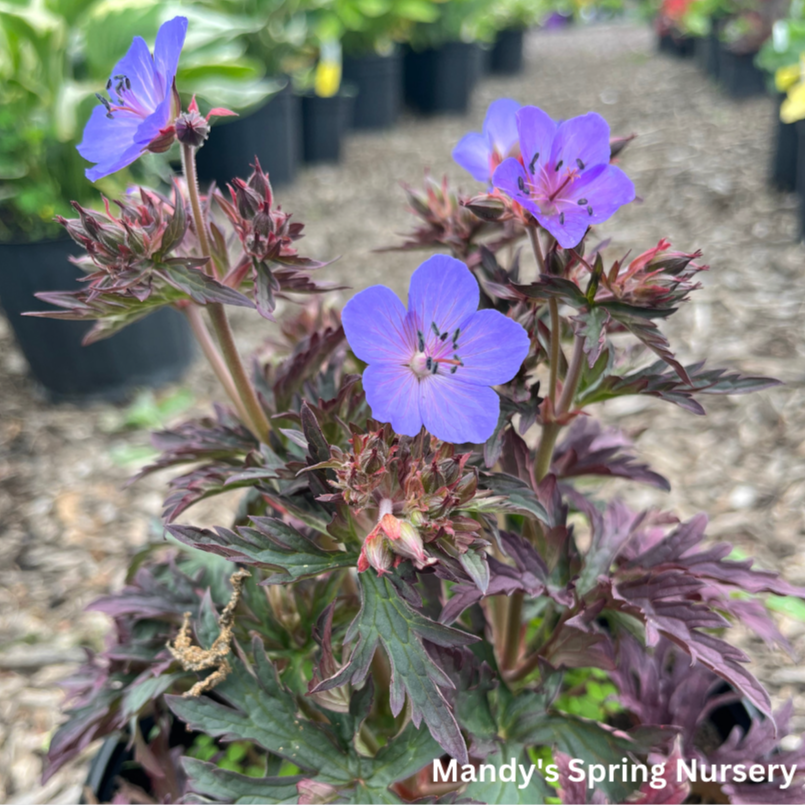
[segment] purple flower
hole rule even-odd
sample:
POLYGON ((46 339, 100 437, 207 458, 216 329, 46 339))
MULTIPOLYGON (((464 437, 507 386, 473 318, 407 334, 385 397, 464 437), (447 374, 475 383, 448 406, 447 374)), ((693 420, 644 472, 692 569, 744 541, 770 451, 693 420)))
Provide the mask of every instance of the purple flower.
POLYGON ((427 259, 412 275, 407 311, 396 295, 386 286, 373 286, 357 294, 344 308, 342 318, 345 334, 355 356, 369 364, 363 375, 363 386, 374 418, 391 424, 397 433, 414 437, 424 425, 433 436, 450 443, 484 443, 493 432, 499 417, 499 396, 489 387, 507 382, 517 373, 529 350, 529 339, 523 327, 494 309, 478 310, 479 286, 471 271, 459 260, 441 254, 427 259))
POLYGON ((85 128, 82 142, 78 146, 79 154, 97 165, 86 170, 87 179, 96 181, 131 164, 146 150, 165 151, 173 141, 172 119, 179 110, 173 108, 174 95, 173 84, 187 28, 187 18, 176 17, 161 26, 157 35, 153 58, 143 38, 135 37, 127 54, 116 64, 106 86, 110 99, 97 95, 102 104, 95 108, 85 128))
POLYGON ((472 132, 464 136, 455 147, 452 155, 455 162, 465 169, 478 181, 489 182, 495 170, 505 158, 519 155, 519 137, 515 117, 521 105, 510 99, 498 99, 490 104, 483 124, 483 133, 472 132))
POLYGON ((557 123, 538 107, 524 107, 516 114, 522 162, 512 158, 507 159, 495 170, 493 184, 530 211, 541 225, 552 234, 563 248, 572 248, 581 241, 589 225, 604 222, 621 206, 632 201, 636 195, 631 180, 617 167, 610 165, 609 127, 604 119, 594 112, 557 123))

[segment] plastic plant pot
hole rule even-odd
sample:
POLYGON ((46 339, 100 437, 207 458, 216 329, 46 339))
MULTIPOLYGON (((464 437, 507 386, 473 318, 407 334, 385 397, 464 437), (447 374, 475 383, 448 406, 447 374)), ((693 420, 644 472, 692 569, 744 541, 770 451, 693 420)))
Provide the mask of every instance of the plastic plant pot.
POLYGON ((731 98, 742 99, 766 94, 766 76, 754 63, 756 53, 742 54, 736 54, 722 44, 719 50, 720 64, 718 78, 724 90, 731 98))
POLYGON ((797 164, 796 185, 799 195, 799 234, 800 240, 805 240, 805 191, 805 152, 805 120, 800 120, 793 124, 796 128, 798 141, 797 154, 797 164))
POLYGON ((259 160, 263 169, 268 172, 273 186, 288 184, 295 178, 300 157, 301 126, 300 122, 299 99, 290 88, 286 87, 253 113, 239 118, 224 118, 213 127, 209 139, 198 152, 197 161, 199 178, 202 183, 214 181, 222 188, 234 178, 248 176, 256 156, 259 160))
POLYGON ((473 61, 476 57, 477 46, 473 43, 461 42, 448 42, 439 48, 416 51, 408 47, 404 59, 404 90, 406 103, 414 110, 424 114, 450 113, 455 114, 464 114, 468 109, 474 82, 473 61))
POLYGON ((80 254, 80 248, 69 239, 18 244, 0 243, 0 305, 4 310, 33 375, 52 401, 92 399, 123 400, 137 387, 156 387, 179 379, 191 363, 194 353, 194 343, 190 327, 182 314, 170 308, 161 309, 110 337, 85 347, 80 342, 93 323, 22 317, 22 312, 54 309, 50 305, 35 298, 34 293, 42 291, 73 290, 83 272, 68 261, 68 256, 80 254))
POLYGON ((658 36, 658 50, 663 53, 680 58, 688 58, 694 56, 696 41, 690 37, 675 35, 671 33, 668 33, 658 36))
POLYGON ((306 163, 335 163, 340 161, 342 138, 352 119, 356 92, 343 86, 339 94, 329 97, 321 97, 311 94, 301 96, 302 110, 303 158, 306 163))
POLYGON ((779 93, 777 105, 775 107, 775 140, 772 155, 770 180, 773 187, 784 192, 791 192, 797 189, 797 166, 799 146, 799 140, 796 123, 783 123, 780 119, 780 107, 786 96, 779 93))
POLYGON ((356 87, 357 92, 352 113, 351 127, 359 130, 386 129, 394 125, 398 118, 402 101, 402 58, 398 50, 386 55, 371 54, 358 57, 346 57, 343 62, 343 79, 356 87))
POLYGON ((498 32, 495 42, 490 54, 490 73, 504 75, 515 75, 522 72, 524 62, 523 55, 525 30, 521 28, 510 28, 498 32))

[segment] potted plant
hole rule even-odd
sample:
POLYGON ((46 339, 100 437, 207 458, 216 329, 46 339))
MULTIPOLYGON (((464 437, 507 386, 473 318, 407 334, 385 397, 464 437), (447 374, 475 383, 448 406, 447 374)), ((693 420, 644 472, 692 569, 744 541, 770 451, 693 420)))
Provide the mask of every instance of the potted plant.
POLYGON ((691 0, 663 0, 654 22, 658 40, 658 49, 663 52, 682 57, 693 56, 695 47, 695 38, 685 33, 683 29, 683 19, 691 0))
POLYGON ((357 129, 387 129, 397 121, 402 101, 402 60, 399 43, 405 41, 412 25, 417 22, 434 22, 439 16, 438 5, 430 0, 390 0, 386 3, 367 3, 360 0, 344 0, 340 2, 314 3, 309 10, 310 24, 319 41, 340 41, 342 53, 342 74, 344 82, 354 87, 357 93, 353 107, 351 126, 357 129))
POLYGON ((488 13, 491 18, 490 22, 494 31, 493 43, 489 55, 489 69, 492 74, 515 75, 523 70, 523 43, 526 32, 546 15, 548 8, 531 0, 499 0, 489 4, 488 13))
MULTIPOLYGON (((79 80, 77 76, 88 71, 84 50, 70 51, 67 46, 79 35, 81 19, 91 11, 89 2, 64 6, 64 12, 13 5, 0 8, 0 46, 4 51, 0 74, 0 302, 33 375, 51 399, 103 397, 113 399, 123 397, 136 385, 157 385, 178 378, 192 357, 190 331, 180 315, 167 309, 138 323, 130 331, 86 348, 81 346, 90 326, 59 321, 45 322, 22 318, 21 313, 38 304, 32 294, 43 290, 74 290, 83 272, 69 260, 79 252, 53 217, 75 213, 69 201, 98 205, 97 192, 83 175, 87 164, 75 149, 80 127, 95 103, 96 82, 79 80)), ((122 193, 130 176, 124 173, 102 182, 100 188, 109 195, 122 193)), ((141 178, 155 179, 157 173, 143 162, 137 166, 141 178)))
POLYGON ((486 36, 491 38, 493 31, 486 26, 486 3, 482 0, 452 0, 438 5, 439 17, 433 22, 421 22, 412 26, 404 56, 404 95, 406 103, 415 110, 427 114, 444 112, 463 113, 467 111, 472 91, 482 71, 483 52, 478 43, 486 36))
POLYGON ((795 122, 784 122, 781 113, 787 90, 800 81, 800 58, 805 49, 805 23, 801 20, 791 18, 776 22, 772 29, 772 34, 761 47, 755 62, 766 75, 767 86, 776 97, 775 116, 775 133, 770 170, 770 182, 780 190, 790 192, 797 188, 798 137, 795 122))
POLYGON ((761 46, 769 37, 774 20, 772 15, 775 3, 761 0, 755 8, 741 10, 726 20, 720 31, 720 58, 719 79, 722 86, 731 97, 739 99, 766 93, 766 75, 755 65, 755 59, 761 46))
MULTIPOLYGON (((185 178, 171 198, 143 198, 166 216, 159 247, 143 253, 140 273, 132 278, 125 264, 105 278, 103 304, 93 304, 95 286, 53 301, 109 328, 142 308, 180 303, 208 316, 214 332, 196 331, 231 403, 154 437, 161 457, 143 472, 175 468, 163 515, 171 543, 151 546, 133 561, 125 588, 93 604, 117 626, 105 652, 90 657, 73 682, 71 716, 50 741, 48 774, 93 741, 125 729, 155 801, 411 802, 428 798, 485 802, 618 802, 797 801, 805 787, 805 749, 783 749, 791 708, 776 710, 729 637, 736 621, 772 642, 784 642, 764 602, 767 594, 800 601, 805 592, 733 555, 729 545, 705 543, 706 518, 635 510, 602 492, 601 479, 670 488, 622 433, 604 427, 591 416, 600 401, 647 395, 701 415, 706 395, 743 393, 775 385, 775 381, 678 361, 659 325, 699 287, 700 253, 674 252, 665 238, 630 260, 617 249, 588 248, 590 233, 636 197, 630 178, 610 160, 623 146, 593 112, 558 123, 540 109, 503 103, 491 107, 483 132, 466 135, 456 157, 480 183, 471 198, 429 185, 427 194, 408 193, 419 225, 402 247, 436 250, 413 272, 407 306, 383 285, 355 294, 341 312, 319 304, 300 308, 283 320, 283 346, 247 374, 230 332, 226 306, 241 305, 273 318, 277 297, 327 290, 312 278, 322 264, 299 253, 302 225, 281 209, 259 162, 248 177, 231 181, 229 193, 198 194, 194 160, 210 129, 194 104, 170 121, 182 149, 185 178), (176 520, 196 502, 236 489, 244 490, 231 522, 211 530, 176 520), (701 732, 714 710, 742 701, 746 712, 726 738, 701 732), (534 258, 526 267, 512 243, 529 244, 534 258), (713 778, 721 764, 730 764, 730 777, 713 778), (679 775, 680 764, 707 772, 679 775), (188 740, 172 738, 177 722, 188 740)), ((92 242, 114 222, 102 216, 64 222, 92 242)), ((116 801, 146 800, 132 788, 115 791, 116 801)), ((111 255, 123 261, 128 255, 107 238, 111 255)))

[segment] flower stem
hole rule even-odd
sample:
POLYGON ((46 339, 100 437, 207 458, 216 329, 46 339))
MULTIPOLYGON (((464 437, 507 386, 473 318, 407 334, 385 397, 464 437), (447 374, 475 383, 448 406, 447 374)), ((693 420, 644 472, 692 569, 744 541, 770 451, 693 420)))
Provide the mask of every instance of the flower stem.
POLYGON ((520 647, 520 636, 522 628, 522 608, 525 594, 521 591, 517 591, 512 594, 509 599, 505 636, 501 661, 501 667, 505 670, 513 667, 517 660, 520 647))
MULTIPOLYGON (((246 372, 237 349, 232 331, 223 305, 219 303, 209 303, 207 307, 213 328, 241 404, 248 417, 247 424, 261 442, 267 442, 271 427, 246 372)), ((182 144, 182 160, 197 236, 203 257, 212 258, 207 232, 200 201, 194 147, 182 144)), ((209 273, 213 271, 211 258, 204 268, 209 273)))
POLYGON ((536 223, 526 227, 528 235, 539 269, 540 274, 545 274, 545 261, 540 242, 536 223))
POLYGON ((577 335, 574 342, 574 350, 565 380, 561 396, 557 408, 557 413, 561 415, 565 414, 569 411, 573 401, 580 377, 584 358, 583 344, 585 340, 577 335))
POLYGON ((555 407, 560 350, 560 344, 561 324, 559 316, 558 301, 552 297, 549 301, 549 308, 551 324, 551 354, 550 361, 549 398, 553 407, 555 407))
POLYGON ((236 389, 229 371, 211 337, 202 317, 198 306, 191 304, 183 309, 188 320, 195 337, 213 371, 243 420, 248 424, 249 420, 236 389))
POLYGON ((542 433, 535 459, 534 474, 537 483, 541 482, 549 472, 552 460, 554 449, 561 427, 557 422, 550 421, 543 424, 542 433))

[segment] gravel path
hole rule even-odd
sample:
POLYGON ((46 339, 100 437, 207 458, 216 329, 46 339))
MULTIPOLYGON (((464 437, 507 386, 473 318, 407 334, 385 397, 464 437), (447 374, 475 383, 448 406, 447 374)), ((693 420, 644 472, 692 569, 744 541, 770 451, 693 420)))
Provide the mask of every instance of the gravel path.
MULTIPOLYGON (((670 500, 649 490, 629 493, 637 503, 670 506, 687 516, 704 509, 712 516, 711 535, 729 538, 768 568, 782 569, 791 582, 805 583, 805 511, 805 340, 800 313, 805 291, 803 249, 796 241, 796 198, 771 192, 766 185, 773 112, 769 98, 737 103, 725 99, 699 75, 693 64, 654 55, 651 32, 639 26, 610 26, 533 35, 528 42, 528 72, 513 80, 484 80, 468 118, 406 119, 391 133, 352 136, 342 166, 306 170, 294 186, 278 193, 283 206, 307 224, 306 251, 318 257, 342 255, 328 275, 357 288, 381 281, 402 292, 419 260, 412 254, 371 254, 370 249, 391 243, 410 225, 398 181, 420 184, 424 166, 469 188, 472 184, 450 160, 450 148, 467 129, 479 129, 488 103, 501 95, 542 106, 555 117, 568 117, 593 109, 607 117, 615 134, 639 133, 621 161, 645 201, 621 210, 600 232, 612 240, 611 253, 640 252, 667 236, 682 251, 701 248, 710 267, 701 290, 667 328, 682 358, 776 376, 787 385, 748 397, 710 398, 707 418, 698 418, 656 401, 633 398, 606 404, 604 416, 638 435, 641 454, 672 481, 670 500)), ((56 683, 80 656, 78 645, 101 646, 106 627, 104 618, 82 610, 95 596, 121 585, 128 559, 157 533, 163 475, 124 489, 135 464, 124 465, 120 456, 147 442, 146 431, 121 429, 123 410, 105 405, 51 407, 41 402, 9 335, 7 324, 0 318, 0 800, 11 803, 75 802, 87 769, 81 763, 62 771, 44 788, 39 787, 40 755, 59 719, 60 692, 56 683)), ((743 644, 755 659, 755 670, 779 697, 795 696, 798 729, 805 729, 805 669, 767 651, 747 635, 743 644)), ((190 410, 203 410, 217 392, 208 371, 199 364, 185 381, 196 399, 190 410)), ((264 322, 240 316, 234 326, 244 345, 257 346, 270 331, 264 322)), ((787 620, 782 626, 805 658, 805 624, 787 620)), ((220 501, 193 514, 194 519, 226 521, 220 501)))

